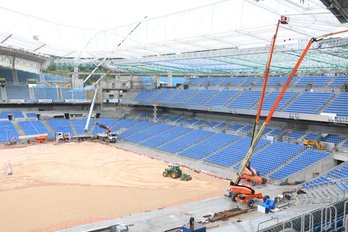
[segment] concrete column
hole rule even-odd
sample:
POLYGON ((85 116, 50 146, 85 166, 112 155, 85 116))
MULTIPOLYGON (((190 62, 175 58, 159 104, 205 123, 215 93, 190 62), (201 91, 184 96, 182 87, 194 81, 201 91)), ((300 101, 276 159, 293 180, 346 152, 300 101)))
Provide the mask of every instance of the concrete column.
POLYGON ((171 72, 169 75, 168 73, 168 78, 167 76, 168 80, 167 85, 171 87, 172 85, 173 87, 173 77, 171 72))
POLYGON ((16 59, 17 58, 13 57, 12 62, 12 67, 13 81, 15 85, 18 85, 19 81, 18 80, 17 73, 15 65, 16 59))
POLYGON ((154 88, 157 88, 159 85, 160 79, 158 75, 156 75, 152 77, 152 83, 154 88))
POLYGON ((72 77, 72 88, 73 88, 82 87, 77 85, 79 85, 78 80, 78 65, 74 65, 74 69, 72 77))

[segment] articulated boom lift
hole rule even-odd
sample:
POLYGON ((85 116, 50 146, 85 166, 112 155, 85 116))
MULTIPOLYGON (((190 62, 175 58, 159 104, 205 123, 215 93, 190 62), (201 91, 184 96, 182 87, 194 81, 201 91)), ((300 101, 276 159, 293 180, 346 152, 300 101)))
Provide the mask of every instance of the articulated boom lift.
MULTIPOLYGON (((268 198, 268 197, 259 192, 255 192, 255 190, 248 186, 238 184, 242 178, 244 171, 246 167, 250 166, 250 161, 256 146, 260 139, 266 127, 269 123, 275 111, 283 97, 285 92, 289 86, 299 67, 310 48, 313 43, 324 39, 325 38, 335 35, 348 32, 348 30, 344 30, 340 31, 323 35, 316 38, 311 38, 308 42, 301 55, 294 67, 286 82, 273 105, 266 118, 259 130, 254 129, 255 132, 252 138, 252 142, 250 147, 240 166, 239 170, 237 172, 233 177, 230 183, 230 190, 231 196, 233 201, 237 201, 247 203, 251 208, 254 204, 254 198, 263 199, 268 198)), ((265 91, 265 83, 268 80, 265 80, 264 85, 262 96, 265 91)), ((259 112, 262 104, 260 98, 259 112)), ((255 123, 255 127, 257 124, 259 117, 255 123)))
MULTIPOLYGON (((264 75, 264 80, 261 94, 257 113, 256 118, 254 125, 251 143, 252 144, 256 131, 257 133, 258 127, 258 123, 260 119, 262 107, 266 89, 269 73, 272 59, 276 40, 277 37, 280 24, 288 24, 289 18, 285 16, 281 16, 277 24, 275 33, 272 39, 269 55, 266 65, 266 67, 264 75)), ((245 179, 250 182, 253 186, 257 184, 265 184, 267 181, 267 179, 263 177, 260 177, 258 172, 250 166, 250 161, 249 161, 246 166, 243 173, 242 178, 243 179, 245 179)))

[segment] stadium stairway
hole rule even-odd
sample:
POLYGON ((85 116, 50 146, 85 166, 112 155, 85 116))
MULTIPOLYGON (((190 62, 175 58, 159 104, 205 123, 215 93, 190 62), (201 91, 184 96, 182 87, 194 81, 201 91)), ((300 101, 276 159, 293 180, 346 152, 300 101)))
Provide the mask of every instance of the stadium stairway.
POLYGON ((46 127, 50 134, 53 134, 51 135, 55 136, 55 132, 50 125, 49 125, 47 121, 42 121, 43 125, 46 127))
POLYGON ((298 92, 297 92, 295 96, 290 99, 281 109, 280 109, 276 111, 283 111, 291 105, 298 99, 301 94, 298 92))
POLYGON ((68 120, 69 123, 71 128, 72 128, 73 131, 75 135, 79 135, 79 134, 76 129, 74 123, 73 124, 72 120, 68 120))
POLYGON ((323 112, 324 112, 325 108, 326 110, 336 98, 338 94, 334 94, 326 103, 327 104, 323 105, 322 109, 321 107, 318 113, 319 114, 323 112))
POLYGON ((34 89, 32 87, 28 87, 29 97, 31 99, 35 99, 34 89))
MULTIPOLYGON (((242 136, 238 136, 236 139, 227 144, 226 144, 218 149, 214 151, 208 155, 203 158, 204 159, 209 159, 209 158, 217 153, 218 153, 222 150, 234 143, 237 142, 243 138, 245 137, 242 136)), ((209 162, 208 162, 206 163, 213 164, 209 162)))
POLYGON ((12 121, 13 124, 15 128, 19 134, 20 135, 25 135, 24 131, 23 130, 20 125, 19 125, 17 121, 12 121))
POLYGON ((161 134, 166 133, 172 129, 173 129, 173 126, 171 126, 162 131, 158 133, 152 135, 148 137, 147 138, 137 142, 138 144, 143 143, 157 136, 161 136, 161 134))
POLYGON ((189 146, 179 151, 178 153, 181 155, 180 153, 182 153, 187 150, 188 150, 193 147, 200 143, 201 143, 208 140, 213 136, 217 134, 215 133, 213 133, 209 135, 208 136, 201 139, 197 141, 196 141, 189 146))
POLYGON ((306 151, 305 147, 302 148, 304 149, 300 151, 295 154, 289 159, 287 160, 283 163, 279 165, 264 175, 268 178, 270 178, 270 175, 277 171, 279 169, 283 167, 289 163, 293 160, 295 159, 306 151))

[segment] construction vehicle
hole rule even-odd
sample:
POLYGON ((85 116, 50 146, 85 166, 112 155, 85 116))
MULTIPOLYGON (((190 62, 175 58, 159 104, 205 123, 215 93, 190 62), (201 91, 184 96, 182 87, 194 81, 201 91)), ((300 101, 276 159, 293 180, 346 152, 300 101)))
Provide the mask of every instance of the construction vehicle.
POLYGON ((171 165, 169 165, 163 172, 163 176, 166 177, 170 176, 171 177, 174 179, 178 178, 182 176, 182 171, 179 165, 175 164, 171 165))
MULTIPOLYGON (((250 161, 254 152, 255 148, 259 141, 266 127, 269 123, 274 113, 277 108, 297 71, 303 60, 310 48, 313 43, 324 39, 325 38, 342 33, 348 32, 348 30, 341 31, 323 35, 316 38, 311 38, 308 42, 302 53, 296 63, 293 69, 279 94, 269 112, 265 120, 258 130, 258 120, 260 117, 267 81, 266 74, 263 86, 257 115, 254 127, 252 141, 249 149, 246 155, 243 159, 239 168, 239 169, 232 178, 230 182, 230 187, 228 195, 232 197, 232 200, 241 202, 246 203, 250 206, 254 206, 254 199, 267 199, 267 196, 263 196, 263 194, 256 191, 250 187, 240 184, 243 175, 246 167, 250 168, 250 161)), ((273 41, 271 49, 271 53, 273 52, 273 48, 276 35, 275 34, 273 41)), ((266 72, 269 68, 271 62, 267 62, 266 72)), ((281 20, 278 21, 278 27, 281 22, 281 20)))
POLYGON ((311 148, 315 148, 319 150, 324 150, 324 145, 317 140, 313 140, 306 139, 305 138, 303 143, 306 147, 311 148))
MULTIPOLYGON (((258 125, 261 115, 262 106, 265 94, 265 92, 269 75, 270 68, 274 50, 276 39, 277 37, 280 24, 284 24, 282 25, 288 24, 289 18, 285 16, 281 16, 277 24, 275 33, 272 39, 271 46, 268 59, 266 65, 264 76, 264 80, 258 108, 253 130, 251 144, 252 144, 254 137, 258 127, 258 125)), ((260 177, 258 172, 250 166, 250 161, 249 161, 246 166, 242 176, 241 178, 244 179, 248 181, 254 186, 257 184, 265 184, 267 181, 267 179, 263 177, 260 177)))
POLYGON ((97 139, 101 140, 102 141, 112 143, 116 143, 118 138, 117 134, 116 132, 112 132, 110 131, 110 127, 103 124, 97 122, 96 125, 104 129, 105 129, 105 133, 99 133, 96 135, 97 139))
POLYGON ((71 140, 72 138, 70 133, 68 132, 65 133, 61 132, 55 132, 55 136, 56 142, 61 142, 65 141, 66 142, 71 140))
POLYGON ((251 167, 246 167, 244 170, 242 177, 242 179, 246 179, 245 180, 250 182, 252 186, 255 186, 257 184, 265 184, 267 181, 267 179, 263 177, 261 177, 257 171, 251 167))
POLYGON ((39 143, 44 143, 48 141, 48 134, 46 133, 44 134, 28 135, 26 135, 18 136, 18 140, 21 141, 26 140, 26 142, 30 144, 39 143))
POLYGON ((170 176, 170 177, 174 178, 172 179, 180 178, 181 181, 188 181, 192 180, 192 178, 189 174, 183 173, 180 167, 180 165, 176 164, 171 164, 173 165, 169 165, 163 172, 163 176, 166 177, 170 176))

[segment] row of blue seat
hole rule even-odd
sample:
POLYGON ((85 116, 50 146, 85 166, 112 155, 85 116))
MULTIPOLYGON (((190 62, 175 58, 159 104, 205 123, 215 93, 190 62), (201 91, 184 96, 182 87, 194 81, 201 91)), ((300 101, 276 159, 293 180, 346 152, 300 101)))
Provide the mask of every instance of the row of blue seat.
MULTIPOLYGON (((194 86, 241 86, 245 87, 252 86, 262 86, 263 82, 263 78, 251 77, 210 77, 206 78, 191 78, 185 83, 194 86)), ((319 87, 326 86, 330 82, 329 86, 337 87, 342 86, 346 83, 348 83, 348 76, 296 76, 292 81, 292 85, 301 87, 306 86, 310 83, 314 86, 319 87)), ((269 77, 268 84, 269 86, 284 85, 288 77, 289 76, 273 76, 269 77)))
MULTIPOLYGON (((219 91, 215 90, 194 90, 196 89, 180 90, 157 89, 153 90, 141 90, 133 100, 140 103, 146 103, 151 104, 158 103, 162 105, 171 104, 184 104, 188 106, 202 106, 208 109, 212 107, 223 107, 233 109, 257 109, 258 105, 257 103, 260 97, 260 91, 256 90, 239 91, 235 90, 223 90, 219 91)), ((348 93, 341 93, 337 95, 331 92, 286 92, 277 109, 279 111, 299 113, 316 114, 323 110, 328 113, 337 113, 337 115, 348 116, 348 107, 343 107, 348 104, 348 93), (329 106, 324 109, 325 105, 332 99, 334 99, 329 106)), ((280 92, 274 91, 266 94, 263 106, 263 110, 270 110, 280 92)))

